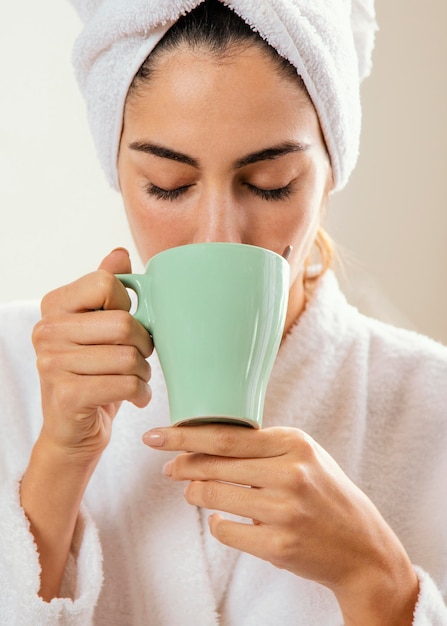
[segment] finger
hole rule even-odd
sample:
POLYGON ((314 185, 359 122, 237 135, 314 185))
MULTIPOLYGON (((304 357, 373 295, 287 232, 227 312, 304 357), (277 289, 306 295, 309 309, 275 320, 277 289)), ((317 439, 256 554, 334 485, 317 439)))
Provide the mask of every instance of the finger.
POLYGON ((185 498, 189 504, 213 510, 216 510, 232 514, 251 519, 255 519, 262 523, 271 523, 276 521, 275 508, 269 498, 265 496, 263 490, 237 485, 213 481, 193 481, 185 488, 185 498))
POLYGON ((162 450, 196 452, 216 456, 243 458, 256 458, 280 456, 298 446, 305 448, 313 446, 311 438, 298 429, 277 427, 257 430, 236 426, 214 424, 210 425, 158 428, 150 431, 143 436, 143 441, 148 445, 162 450))
POLYGON ((139 408, 147 406, 151 399, 151 389, 149 385, 136 376, 111 375, 101 376, 84 376, 72 375, 65 378, 63 385, 55 385, 51 395, 50 405, 56 407, 59 414, 72 414, 76 412, 76 407, 82 407, 81 413, 86 416, 94 412, 98 407, 121 402, 127 400, 139 408))
POLYGON ((64 313, 78 313, 102 309, 107 310, 119 309, 129 312, 131 304, 129 296, 126 289, 113 273, 100 269, 56 290, 52 291, 43 298, 41 304, 42 316, 64 313))
POLYGON ((98 269, 102 269, 114 274, 121 273, 131 273, 132 269, 130 260, 129 253, 126 248, 116 248, 108 255, 103 259, 98 269))
POLYGON ((152 339, 146 330, 128 313, 124 311, 96 311, 80 314, 67 314, 46 316, 36 325, 33 335, 33 342, 35 347, 48 345, 65 344, 70 343, 80 345, 122 345, 135 346, 144 358, 149 357, 153 351, 152 339))
POLYGON ((164 474, 176 481, 204 481, 208 480, 221 481, 242 485, 248 485, 254 487, 264 487, 278 482, 278 476, 272 464, 273 459, 242 459, 230 457, 212 456, 199 453, 186 453, 178 456, 163 467, 164 474))
POLYGON ((263 547, 266 543, 266 526, 262 524, 254 524, 237 522, 228 520, 216 513, 210 516, 208 521, 211 534, 219 541, 223 544, 254 556, 265 559, 263 547))
MULTIPOLYGON (((98 269, 114 275, 120 273, 122 274, 131 273, 132 267, 128 250, 121 247, 115 249, 104 258, 100 264, 98 269)), ((130 309, 130 299, 127 290, 123 287, 126 292, 125 295, 122 288, 114 282, 113 285, 113 290, 110 294, 110 301, 106 301, 101 308, 108 310, 116 308, 120 308, 129 311, 130 309)))
POLYGON ((151 369, 149 364, 134 346, 106 346, 81 346, 64 353, 45 353, 37 357, 37 366, 41 377, 48 381, 52 380, 62 372, 86 376, 112 375, 137 376, 145 383, 150 381, 151 369))
POLYGON ((225 519, 215 512, 208 520, 210 531, 213 536, 223 544, 244 552, 271 563, 281 569, 285 569, 290 561, 290 553, 296 542, 296 532, 291 537, 271 526, 253 521, 253 524, 237 522, 225 519))

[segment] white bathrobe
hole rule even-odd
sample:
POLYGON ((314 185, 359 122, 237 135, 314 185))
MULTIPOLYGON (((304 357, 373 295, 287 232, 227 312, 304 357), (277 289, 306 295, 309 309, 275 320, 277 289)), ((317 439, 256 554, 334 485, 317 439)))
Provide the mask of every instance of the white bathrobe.
MULTIPOLYGON (((168 424, 168 408, 164 384, 156 357, 151 357, 153 398, 149 407, 141 411, 126 403, 115 421, 113 437, 87 489, 64 582, 64 593, 70 597, 45 603, 38 597, 39 579, 38 556, 18 499, 18 484, 41 424, 39 390, 30 335, 39 313, 36 305, 22 303, 0 309, 0 625, 5 626, 77 625, 129 626, 339 626, 344 622, 333 595, 320 585, 304 580, 254 557, 223 547, 208 534, 204 512, 184 502, 182 484, 174 484, 162 476, 161 469, 171 454, 149 449, 141 443, 141 435, 151 427, 168 424)), ((370 497, 402 541, 419 575, 421 589, 414 619, 414 626, 447 626, 447 348, 428 339, 364 317, 347 304, 330 272, 281 348, 268 388, 264 425, 296 426, 306 431, 330 452, 349 476, 370 497)))

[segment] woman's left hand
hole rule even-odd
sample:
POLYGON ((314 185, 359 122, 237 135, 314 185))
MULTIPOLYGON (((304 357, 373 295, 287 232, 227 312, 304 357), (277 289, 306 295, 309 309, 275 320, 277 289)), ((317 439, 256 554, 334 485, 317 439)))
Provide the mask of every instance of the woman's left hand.
POLYGON ((162 428, 151 431, 144 436, 145 443, 158 449, 185 452, 166 465, 164 471, 174 481, 191 481, 184 493, 189 504, 242 516, 254 523, 244 523, 227 520, 217 513, 209 519, 211 533, 222 543, 271 562, 275 566, 324 585, 334 592, 344 614, 346 624, 411 624, 418 591, 418 581, 404 548, 371 501, 346 475, 332 457, 308 435, 296 428, 268 428, 256 431, 239 427, 214 424, 190 427, 162 428))

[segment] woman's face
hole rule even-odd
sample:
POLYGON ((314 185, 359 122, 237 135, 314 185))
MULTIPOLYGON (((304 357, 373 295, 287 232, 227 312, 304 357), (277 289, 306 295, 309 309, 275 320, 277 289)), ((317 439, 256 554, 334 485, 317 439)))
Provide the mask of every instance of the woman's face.
POLYGON ((130 227, 142 260, 145 264, 153 255, 171 247, 200 242, 235 242, 260 246, 281 254, 288 245, 294 246, 291 258, 291 285, 286 330, 294 322, 304 306, 303 267, 313 243, 332 180, 329 162, 315 110, 298 83, 282 75, 265 51, 253 46, 217 60, 208 53, 184 49, 164 54, 157 60, 156 73, 127 101, 118 164, 119 180, 130 227))

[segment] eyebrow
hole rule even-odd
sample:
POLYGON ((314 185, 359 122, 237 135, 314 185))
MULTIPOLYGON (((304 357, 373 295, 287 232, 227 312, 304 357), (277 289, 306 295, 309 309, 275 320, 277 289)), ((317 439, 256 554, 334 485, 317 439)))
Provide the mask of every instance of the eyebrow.
MULTIPOLYGON (((283 142, 283 143, 251 153, 237 160, 233 165, 234 169, 240 169, 248 165, 261 161, 272 160, 291 153, 304 152, 310 148, 310 144, 299 142, 283 142)), ((129 143, 129 149, 142 152, 189 165, 200 170, 200 162, 196 159, 190 156, 160 145, 141 141, 129 143)))
POLYGON ((134 142, 129 145, 130 149, 143 152, 149 154, 162 158, 168 159, 189 165, 199 169, 200 166, 199 161, 189 156, 166 147, 155 144, 144 142, 134 142))
POLYGON ((257 162, 275 159, 288 154, 299 152, 305 152, 310 148, 310 144, 298 142, 284 142, 284 143, 252 153, 238 160, 234 166, 236 170, 246 166, 257 162))

